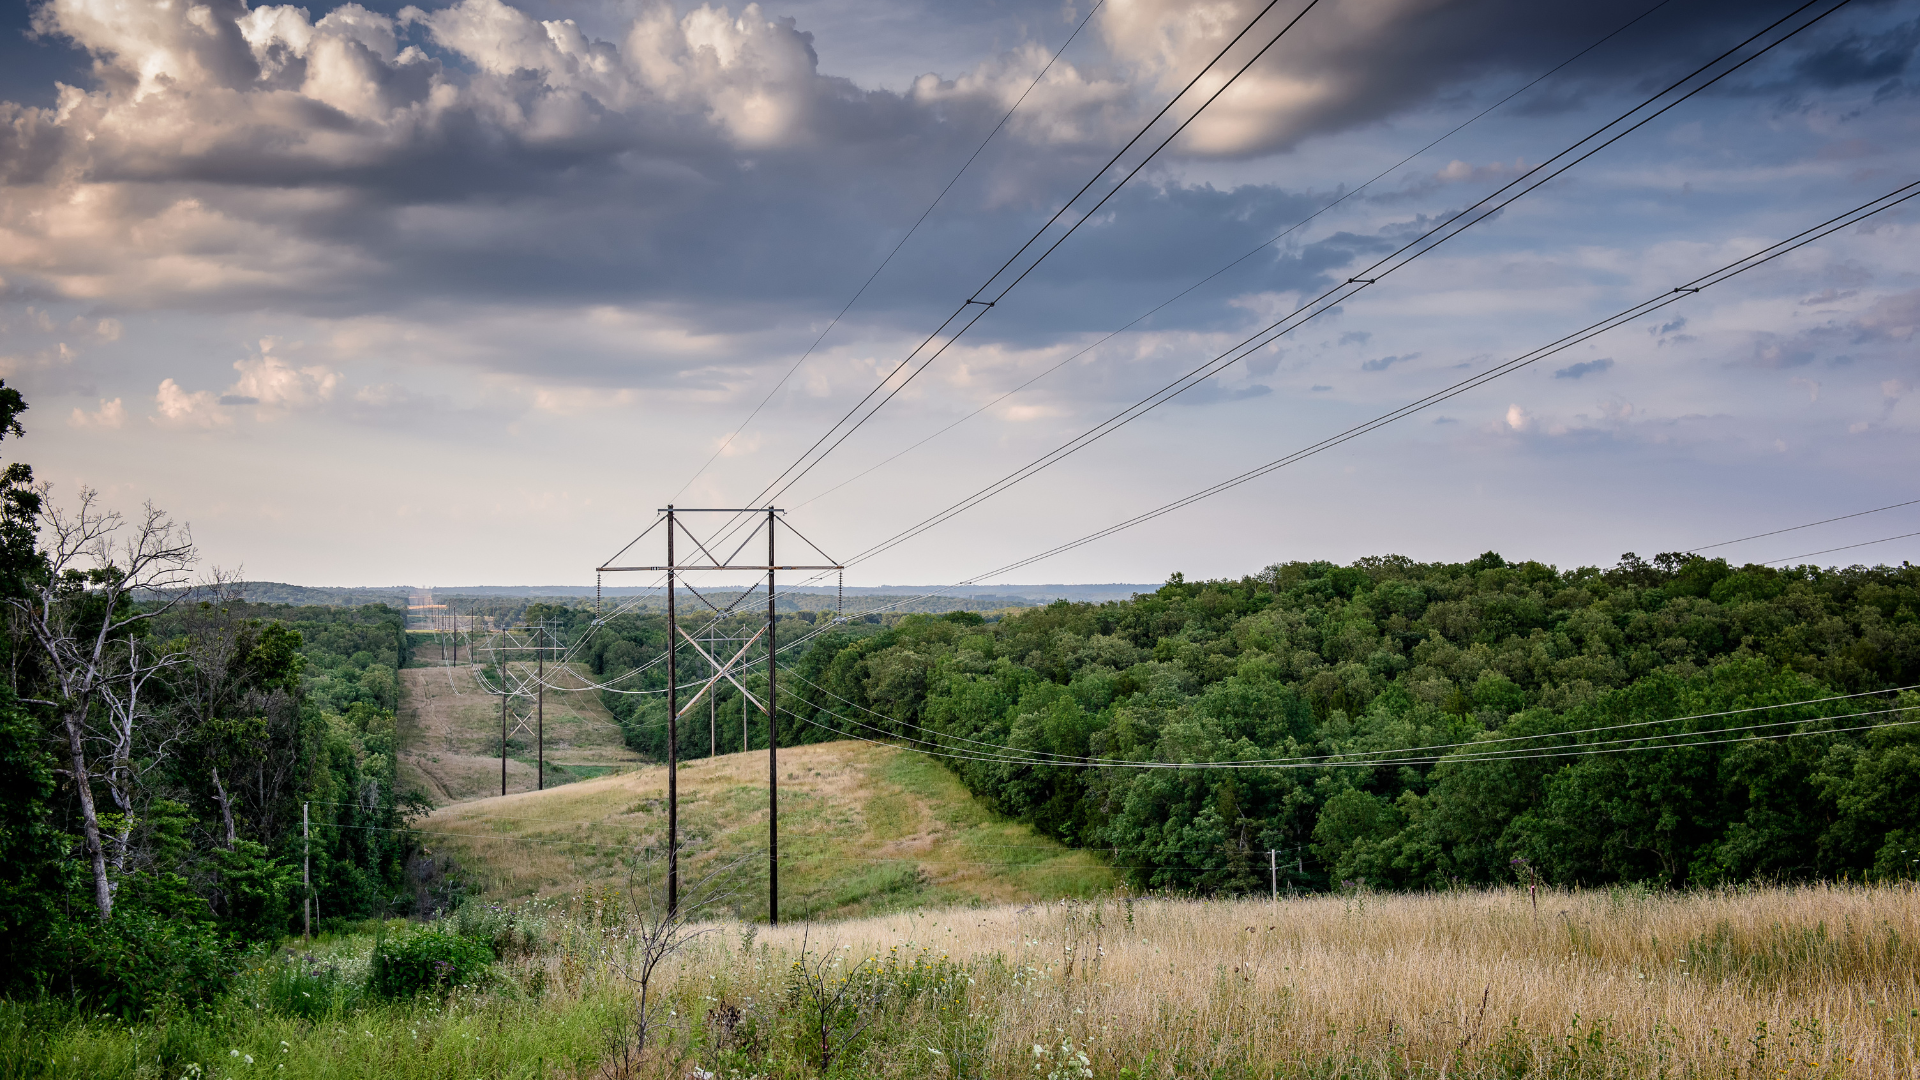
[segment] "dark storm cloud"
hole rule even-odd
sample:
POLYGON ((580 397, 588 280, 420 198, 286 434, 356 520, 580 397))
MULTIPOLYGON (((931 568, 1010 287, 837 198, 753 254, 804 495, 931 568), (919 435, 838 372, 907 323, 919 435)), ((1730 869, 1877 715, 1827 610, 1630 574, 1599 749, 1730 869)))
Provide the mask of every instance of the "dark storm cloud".
MULTIPOLYGON (((245 310, 268 306, 333 318, 431 303, 648 305, 681 319, 744 331, 836 305, 884 257, 1047 56, 1031 44, 955 77, 881 92, 820 72, 813 36, 788 19, 707 10, 609 8, 577 27, 553 9, 471 0, 425 12, 389 3, 311 11, 219 0, 196 17, 177 4, 53 0, 35 9, 40 43, 78 43, 95 59, 92 78, 54 110, 0 104, 0 174, 13 200, 0 217, 1 269, 15 295, 85 295, 110 305, 245 310), (55 209, 86 217, 49 227, 55 209)), ((1542 5, 1508 0, 1326 4, 1176 149, 1246 156, 1377 120, 1493 73, 1540 71, 1629 20, 1639 4, 1542 5)), ((882 325, 908 325, 957 303, 1162 99, 1151 73, 1189 72, 1215 39, 1183 36, 1184 4, 1153 0, 1101 15, 1106 54, 1058 68, 862 303, 882 325)), ((1296 222, 1327 199, 1270 185, 1185 186, 1141 179, 1105 207, 986 325, 1013 336, 1113 329, 1296 222)), ((1555 92, 1597 94, 1690 63, 1771 17, 1744 4, 1668 4, 1567 71, 1555 92)), ((1218 289, 1158 313, 1154 328, 1194 328, 1245 317, 1217 297, 1323 288, 1338 268, 1389 245, 1385 235, 1342 232, 1304 245, 1257 252, 1221 276, 1218 289)), ((1868 40, 1844 29, 1811 41, 1793 70, 1810 86, 1901 72, 1914 45, 1910 23, 1899 35, 1868 40)))

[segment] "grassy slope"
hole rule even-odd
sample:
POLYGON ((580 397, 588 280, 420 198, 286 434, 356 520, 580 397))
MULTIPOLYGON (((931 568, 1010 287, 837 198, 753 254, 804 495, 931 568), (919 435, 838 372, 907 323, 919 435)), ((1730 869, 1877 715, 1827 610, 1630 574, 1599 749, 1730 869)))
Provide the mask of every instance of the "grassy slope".
MULTIPOLYGON (((436 806, 500 792, 499 740, 499 698, 486 693, 473 674, 464 646, 452 666, 439 666, 437 646, 425 644, 415 655, 432 666, 401 669, 400 776, 403 789, 425 794, 436 806)), ((645 760, 625 746, 618 724, 590 689, 572 693, 550 688, 544 704, 548 787, 615 770, 636 767, 645 760)), ((523 732, 509 740, 508 791, 531 791, 537 786, 532 735, 523 732)), ((547 680, 554 687, 587 686, 590 675, 577 665, 548 665, 547 680)), ((515 709, 530 719, 532 703, 516 702, 515 709)))
MULTIPOLYGON (((1094 894, 1113 887, 1116 878, 1092 856, 1054 843, 1025 826, 996 819, 933 761, 903 750, 856 741, 788 749, 780 753, 782 919, 863 915, 926 905, 1020 902, 1094 894)), ((661 844, 665 831, 665 769, 654 766, 547 790, 471 801, 441 808, 420 824, 433 851, 452 855, 488 899, 581 894, 586 888, 626 887, 633 852, 661 844)), ((730 892, 721 907, 748 917, 765 917, 766 754, 757 751, 686 763, 678 779, 686 895, 700 895, 696 883, 714 873, 730 892)))

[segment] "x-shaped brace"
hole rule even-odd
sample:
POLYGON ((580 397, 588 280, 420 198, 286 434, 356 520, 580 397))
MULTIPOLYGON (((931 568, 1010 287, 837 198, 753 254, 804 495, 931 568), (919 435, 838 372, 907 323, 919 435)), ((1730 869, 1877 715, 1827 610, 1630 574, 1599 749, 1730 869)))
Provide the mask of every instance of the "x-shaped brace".
POLYGON ((715 673, 676 715, 676 718, 685 716, 695 704, 710 692, 720 678, 726 678, 751 702, 765 713, 766 707, 733 676, 733 669, 767 628, 763 627, 752 636, 726 664, 722 665, 701 647, 701 643, 681 628, 676 626, 678 633, 690 644, 716 669, 715 673))

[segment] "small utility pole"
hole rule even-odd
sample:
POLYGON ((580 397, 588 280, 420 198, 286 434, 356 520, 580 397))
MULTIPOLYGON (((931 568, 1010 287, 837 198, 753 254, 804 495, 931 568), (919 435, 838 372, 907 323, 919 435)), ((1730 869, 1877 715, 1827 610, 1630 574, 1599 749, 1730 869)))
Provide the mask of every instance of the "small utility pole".
POLYGON ((501 765, 501 796, 507 795, 507 750, 508 728, 508 696, 506 686, 506 661, 500 661, 500 674, 502 686, 501 697, 501 726, 500 743, 501 765))
POLYGON ((1272 899, 1277 903, 1277 851, 1271 848, 1269 852, 1270 858, 1270 866, 1272 899))
POLYGON ((310 803, 303 802, 303 938, 310 941, 311 935, 312 910, 310 868, 310 831, 309 820, 310 803))

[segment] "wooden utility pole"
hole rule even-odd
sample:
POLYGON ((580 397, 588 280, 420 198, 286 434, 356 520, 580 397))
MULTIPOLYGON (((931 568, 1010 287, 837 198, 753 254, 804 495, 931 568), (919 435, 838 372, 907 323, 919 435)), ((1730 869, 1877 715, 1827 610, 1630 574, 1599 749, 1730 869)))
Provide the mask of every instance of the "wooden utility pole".
POLYGON ((767 510, 768 519, 767 624, 767 672, 768 680, 766 710, 768 721, 769 781, 768 789, 769 807, 769 925, 778 925, 778 814, 777 781, 777 695, 775 682, 777 656, 775 594, 775 572, 776 510, 769 506, 767 510))
POLYGON ((667 662, 668 746, 667 776, 668 810, 667 859, 668 889, 667 913, 670 918, 677 913, 678 899, 677 832, 677 731, 678 709, 677 678, 678 625, 676 617, 675 531, 675 508, 670 503, 666 509, 667 586, 667 662))
POLYGON ((537 790, 544 790, 544 662, 545 652, 544 623, 542 629, 543 636, 540 643, 537 661, 536 700, 537 785, 537 790))
POLYGON ((310 868, 310 833, 309 820, 310 803, 303 801, 303 938, 311 941, 312 910, 310 868))

